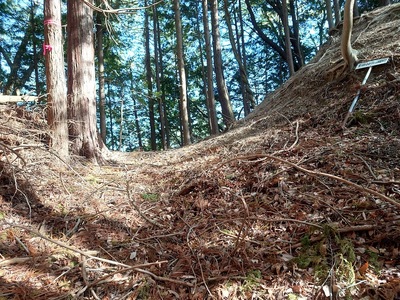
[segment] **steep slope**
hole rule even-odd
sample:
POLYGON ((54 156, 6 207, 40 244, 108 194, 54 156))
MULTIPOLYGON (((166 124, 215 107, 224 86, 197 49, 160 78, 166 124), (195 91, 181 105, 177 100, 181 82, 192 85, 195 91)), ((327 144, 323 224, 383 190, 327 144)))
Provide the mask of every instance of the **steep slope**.
POLYGON ((400 229, 400 124, 400 5, 394 5, 367 14, 355 21, 354 44, 363 62, 389 56, 389 63, 374 67, 361 93, 355 112, 343 130, 342 123, 366 73, 366 68, 349 74, 340 71, 339 31, 334 32, 330 41, 312 62, 298 72, 259 106, 249 117, 241 121, 227 133, 181 149, 155 153, 113 153, 109 165, 95 166, 75 157, 66 165, 43 146, 47 134, 41 114, 9 109, 2 110, 1 137, 1 190, 0 296, 9 299, 257 299, 397 299, 400 295, 400 229))

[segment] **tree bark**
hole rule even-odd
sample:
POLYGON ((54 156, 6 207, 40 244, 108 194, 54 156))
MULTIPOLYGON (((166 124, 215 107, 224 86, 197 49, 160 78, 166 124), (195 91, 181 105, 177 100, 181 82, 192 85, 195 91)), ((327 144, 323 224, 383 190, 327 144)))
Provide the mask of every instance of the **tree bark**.
POLYGON ((106 143, 106 139, 107 131, 106 125, 105 102, 105 78, 104 71, 105 73, 104 64, 103 38, 103 32, 104 28, 103 21, 104 23, 103 17, 100 12, 96 12, 96 35, 97 49, 98 67, 99 97, 99 103, 100 127, 100 133, 103 143, 106 143))
POLYGON ((333 28, 334 26, 333 20, 332 7, 331 0, 325 0, 327 16, 327 18, 329 30, 333 28))
POLYGON ((183 54, 183 41, 182 30, 180 9, 180 5, 179 0, 174 0, 175 24, 176 29, 177 49, 178 68, 180 85, 179 84, 180 96, 180 111, 181 115, 182 135, 182 142, 184 146, 190 144, 190 136, 189 121, 187 92, 187 88, 185 66, 183 54))
POLYGON ((240 80, 242 88, 242 92, 245 114, 247 116, 250 112, 250 104, 254 102, 253 97, 253 93, 249 84, 247 75, 247 71, 244 66, 238 47, 236 47, 236 42, 233 33, 230 17, 229 7, 228 0, 224 0, 224 5, 225 17, 228 28, 228 32, 230 41, 232 47, 232 51, 237 62, 239 67, 240 80))
POLYGON ((335 26, 337 26, 340 22, 341 21, 340 8, 339 0, 333 0, 334 8, 335 22, 335 26))
POLYGON ((206 74, 207 82, 206 86, 207 94, 207 103, 208 115, 210 130, 211 134, 218 134, 218 123, 215 104, 215 99, 213 83, 213 78, 212 55, 210 33, 208 17, 208 5, 207 0, 202 0, 203 25, 204 29, 205 48, 207 65, 206 66, 206 74))
MULTIPOLYGON (((294 0, 289 0, 289 11, 291 15, 292 19, 293 27, 293 36, 291 39, 291 43, 294 49, 294 53, 295 59, 293 61, 295 65, 297 60, 298 69, 299 68, 300 68, 304 65, 304 61, 302 51, 300 35, 300 31, 298 19, 296 11, 296 7, 295 2, 294 0)), ((296 71, 296 66, 295 69, 296 71)))
POLYGON ((289 67, 289 72, 291 77, 294 73, 294 67, 292 53, 290 35, 290 31, 288 21, 288 17, 287 0, 282 0, 282 13, 283 11, 282 20, 284 29, 285 39, 285 45, 287 57, 286 59, 289 67))
MULTIPOLYGON (((149 110, 150 132, 151 135, 150 138, 151 149, 154 151, 157 150, 155 122, 154 102, 153 93, 153 79, 151 67, 150 44, 149 20, 149 16, 147 10, 145 12, 145 26, 144 30, 145 38, 145 62, 146 72, 147 90, 148 104, 149 110)), ((147 1, 145 1, 145 6, 147 6, 147 1)))
MULTIPOLYGON (((136 102, 134 90, 133 73, 131 72, 131 91, 134 109, 133 109, 135 124, 136 134, 138 142, 139 149, 142 150, 143 148, 142 137, 140 124, 138 115, 137 110, 138 110, 137 106, 137 102, 136 102)), ((131 71, 133 71, 133 67, 132 69, 131 71)))
POLYGON ((229 96, 224 77, 222 58, 222 53, 220 41, 219 21, 218 8, 218 4, 217 0, 211 0, 211 19, 213 40, 214 60, 214 67, 215 71, 218 94, 219 101, 221 105, 222 113, 225 126, 228 128, 233 124, 234 120, 234 116, 229 96))
POLYGON ((99 139, 97 133, 96 98, 94 56, 93 11, 82 0, 68 0, 67 5, 67 19, 68 25, 67 29, 68 47, 67 55, 68 65, 68 107, 69 129, 70 139, 72 143, 71 148, 72 153, 100 162, 104 159, 101 152, 105 146, 99 139))
MULTIPOLYGON (((10 58, 9 58, 5 50, 0 46, 0 51, 4 56, 10 68, 10 72, 6 82, 3 89, 3 93, 6 95, 10 95, 14 93, 18 89, 22 88, 21 85, 25 83, 18 79, 19 75, 18 76, 18 71, 23 69, 22 66, 23 57, 27 51, 27 47, 29 43, 31 31, 31 24, 28 24, 28 26, 23 37, 16 53, 12 62, 10 58)), ((34 69, 33 62, 28 70, 30 70, 29 77, 34 69)), ((24 73, 26 74, 26 70, 24 73)))
POLYGON ((46 80, 48 97, 47 95, 47 121, 51 131, 51 137, 50 146, 62 159, 68 159, 68 134, 67 111, 67 104, 66 83, 64 65, 64 55, 62 38, 61 15, 61 0, 46 0, 44 3, 44 44, 47 50, 44 54, 45 58, 46 80))
POLYGON ((37 41, 35 33, 36 35, 35 15, 38 5, 36 1, 31 0, 31 9, 30 14, 31 12, 30 20, 32 28, 32 34, 31 38, 33 54, 34 76, 35 74, 35 87, 36 95, 40 95, 42 91, 41 90, 41 85, 39 80, 39 76, 38 61, 39 61, 38 56, 38 48, 37 41))
POLYGON ((162 58, 162 50, 159 43, 160 39, 160 33, 158 29, 158 15, 157 6, 153 6, 153 25, 154 47, 155 73, 155 77, 157 93, 157 97, 156 97, 158 105, 158 110, 160 121, 161 146, 165 151, 168 147, 166 140, 165 119, 164 106, 164 102, 162 97, 161 84, 160 73, 162 62, 161 64, 162 58))

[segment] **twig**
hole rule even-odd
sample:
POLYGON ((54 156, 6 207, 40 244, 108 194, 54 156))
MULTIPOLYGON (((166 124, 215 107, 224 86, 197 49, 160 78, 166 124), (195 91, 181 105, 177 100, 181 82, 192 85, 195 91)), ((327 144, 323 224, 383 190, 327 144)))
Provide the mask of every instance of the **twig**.
POLYGON ((323 226, 317 224, 299 220, 295 219, 274 219, 267 219, 259 217, 249 217, 250 220, 256 220, 270 223, 277 222, 291 222, 298 223, 310 226, 315 227, 319 229, 323 230, 323 226))
POLYGON ((24 166, 26 165, 26 162, 20 154, 13 149, 7 145, 1 142, 0 143, 0 148, 1 146, 4 150, 7 149, 14 154, 22 161, 24 166))
POLYGON ((170 278, 166 277, 158 276, 153 273, 149 271, 137 268, 135 268, 135 271, 145 274, 149 275, 154 279, 160 281, 170 282, 173 283, 183 285, 189 287, 194 287, 194 285, 190 283, 183 281, 170 278))
POLYGON ((152 263, 148 263, 137 265, 127 268, 121 269, 106 275, 90 283, 87 287, 88 288, 96 285, 101 282, 102 282, 108 278, 120 273, 123 273, 129 271, 136 270, 137 268, 148 267, 150 266, 164 264, 168 262, 168 261, 164 260, 166 261, 161 261, 152 263))
POLYGON ((376 181, 377 177, 372 170, 372 168, 370 166, 361 156, 354 154, 356 157, 362 160, 368 169, 370 173, 376 181))
POLYGON ((14 264, 17 264, 24 263, 32 259, 31 257, 17 257, 15 258, 9 259, 1 261, 0 263, 0 267, 6 266, 14 264))
MULTIPOLYGON (((88 1, 86 0, 82 0, 85 4, 94 10, 103 13, 121 14, 125 14, 134 13, 138 10, 145 9, 155 6, 164 1, 162 0, 157 2, 143 7, 133 7, 129 8, 113 9, 107 9, 109 10, 102 9, 92 4, 88 1)), ((112 8, 109 6, 108 4, 109 8, 112 8)))
POLYGON ((21 240, 16 236, 14 236, 14 237, 21 246, 27 253, 28 255, 32 255, 32 254, 25 245, 26 244, 23 244, 21 240))
POLYGON ((46 240, 59 246, 67 249, 80 254, 86 257, 96 260, 104 262, 109 264, 126 267, 131 267, 131 266, 115 261, 105 259, 93 256, 85 252, 70 246, 58 241, 49 238, 35 230, 29 228, 21 225, 5 222, 5 224, 10 225, 8 226, 20 228, 30 232, 46 240))
POLYGON ((129 183, 127 180, 126 190, 128 197, 128 198, 130 201, 130 203, 133 207, 143 219, 144 219, 148 222, 160 228, 164 227, 163 226, 157 222, 153 220, 152 220, 142 213, 139 207, 135 204, 133 199, 132 198, 129 185, 129 183))

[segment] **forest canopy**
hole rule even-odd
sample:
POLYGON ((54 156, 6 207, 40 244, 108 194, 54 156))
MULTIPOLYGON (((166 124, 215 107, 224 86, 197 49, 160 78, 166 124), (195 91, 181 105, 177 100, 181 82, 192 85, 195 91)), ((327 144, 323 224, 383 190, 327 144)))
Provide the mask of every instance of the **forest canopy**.
MULTIPOLYGON (((176 1, 169 0, 152 3, 148 1, 76 1, 87 6, 87 19, 92 19, 95 50, 97 119, 98 129, 105 144, 111 150, 132 151, 136 149, 155 150, 171 148, 194 142, 227 129, 233 121, 245 117, 270 93, 288 79, 291 73, 298 70, 313 57, 321 46, 329 37, 329 30, 335 30, 341 24, 344 1, 291 0, 286 3, 279 0, 205 1, 176 1), (179 68, 179 50, 176 45, 181 38, 182 64, 179 68), (184 78, 185 88, 180 90, 182 75, 178 69, 185 71, 184 78), (182 107, 182 94, 186 96, 186 106, 182 107), (180 24, 176 27, 178 6, 180 24), (177 28, 181 28, 181 37, 177 36, 177 28)), ((39 96, 39 103, 31 104, 31 109, 44 110, 47 92, 44 63, 44 2, 31 0, 18 1, 0 0, 0 89, 4 95, 28 94, 39 96)), ((61 4, 61 25, 64 44, 65 70, 67 75, 67 6, 64 0, 61 4)), ((355 15, 389 3, 387 1, 357 1, 355 9, 355 15)))

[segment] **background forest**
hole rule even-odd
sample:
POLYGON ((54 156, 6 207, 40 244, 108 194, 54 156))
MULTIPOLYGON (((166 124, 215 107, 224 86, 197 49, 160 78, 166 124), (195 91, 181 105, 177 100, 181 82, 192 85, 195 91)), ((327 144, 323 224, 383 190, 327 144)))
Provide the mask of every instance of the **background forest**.
MULTIPOLYGON (((329 29, 334 30, 340 24, 343 1, 292 0, 288 1, 272 0, 204 1, 161 1, 154 5, 146 1, 96 1, 94 11, 97 84, 98 123, 102 138, 110 150, 132 151, 136 149, 155 150, 171 148, 194 142, 227 129, 233 121, 244 117, 270 93, 285 81, 295 71, 310 60, 329 36, 329 29), (185 125, 182 116, 182 110, 187 111, 187 135, 185 140, 185 125), (184 85, 180 81, 180 69, 185 70, 184 85), (181 107, 183 93, 187 98, 187 107, 181 107)), ((20 103, 45 114, 46 90, 43 50, 44 39, 43 10, 43 1, 26 0, 22 1, 0 0, 0 89, 4 95, 28 94, 40 96, 40 103, 20 103)), ((387 1, 363 0, 356 3, 355 15, 389 3, 387 1)), ((62 24, 65 45, 67 41, 66 2, 62 7, 62 24)))

